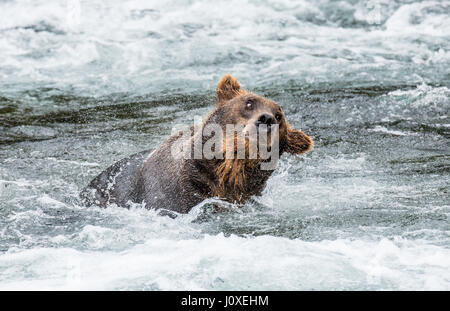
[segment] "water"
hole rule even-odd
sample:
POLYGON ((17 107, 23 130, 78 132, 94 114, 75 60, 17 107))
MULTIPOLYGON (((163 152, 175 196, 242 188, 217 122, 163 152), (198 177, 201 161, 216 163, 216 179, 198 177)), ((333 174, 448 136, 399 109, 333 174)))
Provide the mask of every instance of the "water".
POLYGON ((450 160, 449 144, 450 132, 450 3, 446 1, 230 1, 214 4, 209 1, 131 2, 0 1, 0 215, 0 289, 132 289, 163 290, 186 289, 387 290, 450 289, 450 215, 449 184, 450 160), (106 209, 82 207, 77 194, 95 175, 117 160, 139 151, 158 146, 176 124, 191 124, 195 115, 206 115, 211 109, 215 85, 224 73, 233 73, 245 88, 271 98, 282 106, 289 122, 315 139, 315 151, 301 157, 284 156, 261 197, 255 197, 242 208, 223 203, 229 211, 216 213, 212 209, 213 200, 203 202, 186 215, 172 219, 136 206, 130 210, 112 206, 106 209))

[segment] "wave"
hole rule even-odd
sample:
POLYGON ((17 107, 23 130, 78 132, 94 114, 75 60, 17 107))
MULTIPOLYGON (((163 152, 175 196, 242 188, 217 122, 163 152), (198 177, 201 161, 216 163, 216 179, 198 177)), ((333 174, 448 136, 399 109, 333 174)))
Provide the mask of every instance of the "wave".
POLYGON ((0 43, 4 48, 0 52, 0 83, 12 85, 27 83, 65 88, 69 86, 82 93, 101 94, 124 91, 140 93, 180 89, 188 90, 212 88, 219 77, 227 71, 234 74, 250 87, 267 86, 276 82, 293 80, 303 83, 364 83, 378 81, 388 84, 448 81, 448 75, 440 68, 448 66, 450 22, 448 18, 449 5, 444 1, 425 1, 414 3, 399 1, 290 1, 231 1, 215 4, 205 1, 175 1, 162 3, 143 1, 111 2, 82 2, 71 0, 66 3, 58 1, 10 1, 0 3, 1 36, 0 43))
MULTIPOLYGON (((391 240, 384 239, 377 242, 341 239, 331 241, 309 242, 264 236, 248 239, 235 236, 227 237, 220 234, 213 236, 207 235, 199 239, 152 239, 124 251, 81 251, 65 248, 39 248, 0 255, 0 268, 2 272, 1 289, 44 290, 57 288, 61 290, 128 290, 132 289, 161 290, 298 290, 309 290, 362 289, 369 290, 379 288, 394 290, 418 290, 449 289, 450 267, 447 259, 450 253, 447 248, 399 239, 391 240)), ((92 241, 106 241, 116 238, 104 230, 89 228, 92 241)))

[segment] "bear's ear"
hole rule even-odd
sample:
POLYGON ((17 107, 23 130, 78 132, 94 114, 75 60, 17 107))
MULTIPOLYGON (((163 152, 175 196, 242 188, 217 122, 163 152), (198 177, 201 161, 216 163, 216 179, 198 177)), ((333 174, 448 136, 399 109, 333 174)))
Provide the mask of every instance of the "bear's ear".
POLYGON ((288 127, 286 135, 285 146, 284 151, 293 154, 302 154, 307 152, 313 149, 314 144, 311 138, 298 129, 294 129, 289 126, 288 127))
POLYGON ((228 74, 225 74, 219 82, 217 86, 217 95, 219 103, 222 102, 227 101, 233 98, 238 95, 241 95, 246 93, 246 91, 242 90, 239 83, 238 82, 235 78, 228 74))

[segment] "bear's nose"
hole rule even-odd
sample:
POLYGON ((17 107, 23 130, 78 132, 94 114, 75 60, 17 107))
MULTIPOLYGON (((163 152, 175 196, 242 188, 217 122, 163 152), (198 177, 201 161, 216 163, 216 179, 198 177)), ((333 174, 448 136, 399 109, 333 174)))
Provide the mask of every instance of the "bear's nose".
POLYGON ((256 126, 259 126, 261 124, 265 124, 268 126, 275 124, 275 119, 272 115, 264 113, 259 116, 256 122, 255 121, 256 126))

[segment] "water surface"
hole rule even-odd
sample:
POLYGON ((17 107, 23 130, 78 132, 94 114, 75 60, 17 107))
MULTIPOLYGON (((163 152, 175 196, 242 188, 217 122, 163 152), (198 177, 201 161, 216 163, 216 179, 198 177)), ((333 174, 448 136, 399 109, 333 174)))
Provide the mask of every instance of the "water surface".
POLYGON ((448 1, 379 1, 377 15, 368 1, 230 1, 214 4, 209 1, 129 2, 82 2, 72 1, 0 1, 0 221, 0 289, 36 289, 255 290, 264 289, 307 290, 393 290, 450 289, 450 212, 449 187, 450 157, 450 6, 448 1), (245 88, 279 102, 292 126, 300 128, 315 140, 315 150, 302 157, 284 155, 261 197, 253 197, 243 208, 223 203, 229 211, 213 213, 214 200, 205 201, 187 214, 172 219, 136 206, 129 210, 112 206, 106 209, 82 207, 77 194, 96 174, 125 156, 157 146, 171 134, 173 126, 190 125, 195 115, 205 115, 212 109, 215 85, 224 73, 234 74, 245 88))

